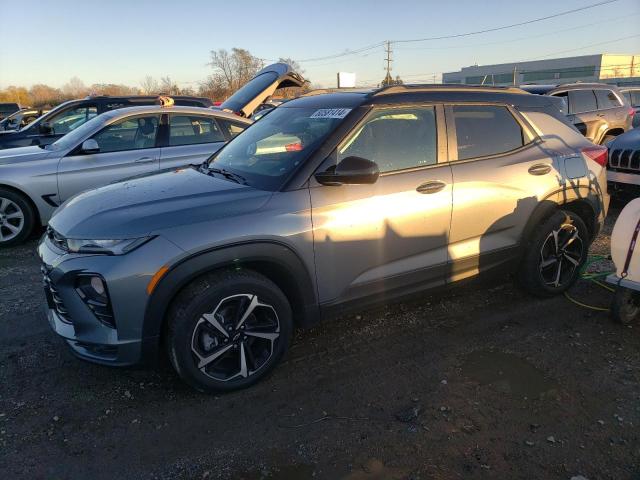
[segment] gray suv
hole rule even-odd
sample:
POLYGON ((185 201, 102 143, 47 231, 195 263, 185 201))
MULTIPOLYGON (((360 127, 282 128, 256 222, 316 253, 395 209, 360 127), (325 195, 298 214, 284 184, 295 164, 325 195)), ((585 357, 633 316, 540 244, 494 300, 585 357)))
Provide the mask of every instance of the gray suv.
POLYGON ((635 112, 617 87, 612 85, 595 83, 571 83, 558 85, 522 85, 521 88, 531 93, 548 95, 561 98, 565 101, 567 118, 583 135, 596 144, 606 144, 632 128, 632 123, 635 112))
POLYGON ((509 88, 456 86, 395 86, 375 90, 309 94, 281 105, 232 140, 200 167, 183 168, 106 186, 71 198, 55 212, 39 245, 50 324, 79 357, 106 365, 130 365, 151 358, 164 349, 181 378, 201 391, 230 390, 249 386, 266 375, 287 352, 295 327, 309 327, 322 318, 393 300, 491 271, 514 271, 522 287, 543 298, 565 291, 576 279, 607 211, 606 172, 607 149, 587 141, 559 114, 560 100, 509 88))

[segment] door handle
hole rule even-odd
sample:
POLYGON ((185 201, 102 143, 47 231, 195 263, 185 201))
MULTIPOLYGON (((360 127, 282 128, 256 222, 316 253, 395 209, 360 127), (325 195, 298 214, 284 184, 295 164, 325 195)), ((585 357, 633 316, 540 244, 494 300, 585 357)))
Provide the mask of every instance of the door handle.
POLYGON ((420 185, 416 189, 416 191, 422 194, 431 194, 436 193, 440 191, 446 187, 446 185, 444 182, 437 180, 433 181, 428 181, 420 185))
POLYGON ((142 157, 134 161, 136 162, 133 163, 147 163, 155 161, 155 158, 146 156, 144 157, 142 157))
POLYGON ((528 169, 528 172, 532 175, 544 175, 550 172, 551 170, 551 166, 547 164, 535 164, 528 169))
POLYGON ((602 113, 595 114, 599 117, 603 117, 606 115, 603 113, 602 113))

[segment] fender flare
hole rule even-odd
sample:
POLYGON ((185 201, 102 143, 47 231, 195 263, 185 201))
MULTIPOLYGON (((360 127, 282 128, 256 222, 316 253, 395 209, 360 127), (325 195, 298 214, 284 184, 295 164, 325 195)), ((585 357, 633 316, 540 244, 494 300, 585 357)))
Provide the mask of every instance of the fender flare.
MULTIPOLYGON (((158 283, 147 303, 142 331, 142 338, 161 336, 167 310, 176 294, 185 286, 196 278, 214 270, 226 268, 241 268, 247 264, 250 269, 252 264, 262 264, 272 271, 286 272, 290 280, 289 287, 295 289, 296 300, 299 304, 297 324, 303 327, 311 326, 319 320, 320 312, 314 283, 310 274, 299 256, 290 248, 282 243, 269 241, 260 241, 234 244, 196 253, 171 266, 169 270, 158 283)), ((292 305, 295 314, 296 307, 292 305)))

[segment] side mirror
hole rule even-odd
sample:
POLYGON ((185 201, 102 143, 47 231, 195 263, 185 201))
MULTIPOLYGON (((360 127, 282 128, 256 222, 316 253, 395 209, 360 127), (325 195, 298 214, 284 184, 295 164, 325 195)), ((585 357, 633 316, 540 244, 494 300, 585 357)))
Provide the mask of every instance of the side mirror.
POLYGON ((98 153, 100 150, 98 143, 95 139, 86 139, 82 144, 81 148, 81 152, 87 154, 98 153))
POLYGON ((379 176, 379 170, 376 163, 364 158, 354 156, 350 156, 343 159, 336 167, 323 172, 319 172, 315 174, 316 180, 323 185, 334 186, 338 186, 344 184, 374 184, 377 180, 379 176))
POLYGON ((53 129, 50 123, 48 122, 44 122, 39 125, 39 132, 44 135, 49 135, 54 133, 53 129))

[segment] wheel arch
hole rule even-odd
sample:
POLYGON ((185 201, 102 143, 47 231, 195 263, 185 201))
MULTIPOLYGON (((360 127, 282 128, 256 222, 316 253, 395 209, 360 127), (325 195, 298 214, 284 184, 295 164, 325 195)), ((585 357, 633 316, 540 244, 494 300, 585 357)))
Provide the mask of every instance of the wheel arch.
POLYGON ((0 182, 0 188, 6 189, 23 196, 29 204, 33 210, 35 217, 34 219, 36 227, 42 225, 40 210, 32 198, 28 193, 21 189, 12 185, 0 182))
POLYGON ((522 234, 520 243, 522 247, 526 246, 527 242, 535 228, 544 222, 556 212, 560 210, 567 210, 572 212, 579 216, 583 220, 589 231, 592 240, 597 233, 597 219, 595 210, 590 201, 584 198, 578 198, 576 199, 567 199, 567 201, 562 203, 547 199, 540 202, 536 208, 530 216, 522 234))
POLYGON ((250 269, 268 278, 276 284, 290 301, 296 326, 307 327, 314 325, 319 319, 319 311, 315 286, 310 273, 299 256, 289 247, 281 243, 264 241, 239 244, 218 248, 193 255, 172 266, 159 282, 148 301, 143 326, 143 337, 162 337, 166 321, 166 314, 172 302, 182 289, 199 277, 223 269, 250 269))

